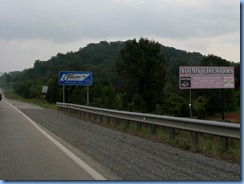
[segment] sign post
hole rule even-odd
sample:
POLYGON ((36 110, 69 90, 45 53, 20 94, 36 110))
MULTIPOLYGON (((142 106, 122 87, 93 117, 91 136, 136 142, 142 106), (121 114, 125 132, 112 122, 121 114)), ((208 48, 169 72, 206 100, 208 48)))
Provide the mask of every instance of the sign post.
POLYGON ((65 103, 65 85, 63 85, 63 103, 65 103))
POLYGON ((89 106, 89 86, 87 86, 87 106, 89 106))
POLYGON ((192 90, 190 88, 190 101, 189 105, 190 113, 190 119, 192 116, 192 90))
POLYGON ((89 106, 89 86, 92 85, 92 72, 82 71, 62 71, 60 72, 59 73, 59 85, 63 85, 63 101, 65 104, 65 85, 78 85, 87 86, 87 106, 89 106))
POLYGON ((190 89, 190 102, 189 106, 190 110, 190 117, 192 114, 191 89, 221 89, 222 101, 222 119, 224 119, 224 107, 223 103, 224 97, 223 90, 226 89, 230 89, 235 88, 234 75, 234 67, 224 66, 180 66, 179 69, 179 88, 182 89, 190 89))

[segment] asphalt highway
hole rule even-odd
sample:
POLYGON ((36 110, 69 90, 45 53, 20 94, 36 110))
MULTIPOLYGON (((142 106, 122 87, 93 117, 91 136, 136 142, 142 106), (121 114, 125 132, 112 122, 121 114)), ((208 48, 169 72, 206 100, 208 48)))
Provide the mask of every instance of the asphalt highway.
POLYGON ((192 181, 237 181, 241 179, 241 169, 240 165, 231 163, 218 159, 207 157, 200 154, 188 152, 159 143, 154 142, 113 130, 75 118, 66 115, 55 110, 48 110, 15 101, 4 99, 0 104, 0 179, 5 180, 93 180, 97 179, 118 180, 125 180, 192 181))
MULTIPOLYGON (((66 153, 61 149, 34 126, 32 122, 16 109, 5 100, 1 100, 0 103, 0 180, 84 180, 105 179, 95 171, 91 171, 88 169, 92 169, 79 159, 70 153, 66 153), (88 171, 84 170, 79 164, 83 164, 88 171)), ((23 106, 23 103, 14 102, 14 105, 19 108, 32 109, 41 109, 30 105, 23 106)))

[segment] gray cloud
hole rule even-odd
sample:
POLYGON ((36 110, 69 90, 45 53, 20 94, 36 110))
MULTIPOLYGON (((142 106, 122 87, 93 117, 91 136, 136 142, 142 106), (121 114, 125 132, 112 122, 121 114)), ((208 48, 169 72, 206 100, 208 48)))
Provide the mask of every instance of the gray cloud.
MULTIPOLYGON (((59 52, 64 52, 72 50, 76 50, 93 40, 97 42, 104 40, 124 40, 142 37, 146 37, 158 41, 164 45, 171 46, 185 50, 198 51, 207 54, 216 54, 230 60, 239 61, 240 57, 240 17, 240 4, 239 0, 142 0, 39 0, 0 0, 0 41, 1 55, 0 59, 1 71, 9 63, 19 61, 19 68, 28 66, 32 67, 34 60, 43 58, 47 59, 59 52), (17 53, 18 57, 10 56, 11 48, 17 53), (225 45, 232 45, 231 49, 225 45)), ((7 70, 12 67, 17 66, 12 64, 7 70)))
POLYGON ((60 0, 56 1, 42 0, 37 1, 27 0, 1 0, 1 5, 0 22, 2 26, 0 33, 0 39, 29 39, 38 38, 51 39, 58 42, 67 41, 73 41, 84 38, 93 37, 99 38, 111 36, 120 36, 153 35, 169 37, 181 37, 212 36, 228 33, 238 28, 239 24, 238 20, 239 3, 234 3, 228 0, 209 0, 191 1, 193 3, 173 3, 167 0, 156 0, 144 1, 140 5, 139 1, 131 1, 135 3, 124 1, 104 0, 106 1, 96 0, 89 1, 85 0, 72 0, 66 1, 60 0))

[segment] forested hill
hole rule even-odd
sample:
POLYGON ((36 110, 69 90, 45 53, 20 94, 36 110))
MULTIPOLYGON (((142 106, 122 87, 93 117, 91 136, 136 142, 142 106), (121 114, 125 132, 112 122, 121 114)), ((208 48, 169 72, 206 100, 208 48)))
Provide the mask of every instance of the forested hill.
MULTIPOLYGON (((120 50, 124 47, 125 43, 120 41, 114 42, 101 41, 101 42, 96 44, 92 43, 83 48, 81 48, 76 52, 69 52, 65 54, 61 53, 57 53, 57 55, 50 58, 49 60, 45 61, 36 60, 34 64, 33 68, 28 69, 18 73, 19 78, 23 77, 28 78, 34 80, 36 79, 42 81, 42 79, 49 79, 53 77, 57 78, 59 71, 92 71, 95 78, 98 77, 100 81, 106 82, 110 82, 116 85, 117 75, 115 63, 119 58, 119 54, 120 50)), ((177 75, 178 71, 178 66, 185 65, 199 65, 202 60, 203 60, 204 56, 197 52, 192 53, 176 49, 172 47, 168 47, 161 45, 161 51, 165 58, 166 63, 169 73, 177 75)), ((29 96, 29 94, 23 96, 29 96)))
MULTIPOLYGON (((125 110, 140 111, 135 107, 137 103, 125 104, 126 93, 121 90, 121 76, 119 76, 116 64, 121 58, 121 54, 120 52, 125 46, 127 42, 120 42, 122 41, 112 42, 102 41, 96 44, 92 43, 83 48, 80 48, 78 52, 59 53, 46 61, 36 60, 33 67, 20 72, 5 73, 0 79, 0 85, 12 85, 18 94, 26 98, 40 98, 42 86, 45 85, 49 87, 46 97, 46 101, 51 102, 62 101, 62 87, 58 85, 58 76, 60 71, 91 71, 93 74, 93 84, 90 89, 90 104, 93 106, 125 110)), ((179 90, 178 77, 178 66, 199 65, 207 58, 213 58, 222 62, 220 65, 233 65, 238 72, 240 68, 240 64, 233 63, 212 55, 210 56, 204 56, 197 52, 189 52, 180 50, 170 47, 160 45, 160 54, 162 54, 164 59, 165 69, 164 88, 162 92, 168 99, 177 103, 175 109, 164 111, 154 112, 156 113, 182 116, 188 109, 184 110, 188 103, 187 93, 179 90)), ((78 86, 67 86, 66 98, 67 102, 81 104, 86 104, 85 88, 78 86)), ((235 102, 232 109, 236 108, 239 102, 235 102)), ((164 104, 171 106, 173 105, 168 102, 164 101, 164 104)), ((239 83, 239 72, 237 74, 237 83, 239 83)), ((236 85, 238 88, 239 84, 236 85)))
MULTIPOLYGON (((124 47, 125 43, 120 41, 114 42, 101 41, 100 43, 96 44, 92 43, 83 48, 81 48, 76 52, 69 52, 65 54, 59 53, 55 56, 51 58, 47 61, 43 61, 37 60, 35 62, 34 67, 24 72, 28 73, 33 77, 40 77, 44 76, 57 75, 56 73, 60 71, 93 71, 94 75, 98 77, 103 81, 115 82, 116 77, 113 75, 117 75, 115 69, 115 63, 119 58, 119 54, 120 50, 124 47)), ((161 51, 165 58, 166 62, 166 66, 168 67, 169 71, 172 70, 170 73, 176 69, 178 70, 178 66, 183 65, 199 65, 202 60, 204 56, 197 52, 192 53, 176 49, 172 47, 168 47, 161 45, 161 51)))

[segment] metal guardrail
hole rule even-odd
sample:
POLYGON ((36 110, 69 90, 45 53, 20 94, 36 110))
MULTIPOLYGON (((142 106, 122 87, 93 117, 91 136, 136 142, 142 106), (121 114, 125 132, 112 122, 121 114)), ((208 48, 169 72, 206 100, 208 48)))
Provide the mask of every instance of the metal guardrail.
POLYGON ((120 120, 124 120, 127 125, 130 122, 137 122, 137 128, 140 129, 142 123, 150 124, 152 128, 152 134, 156 132, 156 127, 158 126, 169 127, 169 132, 170 138, 174 138, 175 130, 176 129, 186 130, 191 132, 191 139, 193 144, 196 144, 198 141, 198 133, 210 134, 222 137, 221 138, 221 147, 223 151, 228 149, 228 138, 240 139, 240 124, 236 124, 224 122, 212 121, 195 119, 174 117, 157 115, 143 113, 139 113, 122 111, 107 109, 98 108, 86 106, 72 104, 66 103, 61 103, 57 102, 56 105, 59 110, 67 111, 69 112, 82 114, 83 113, 86 117, 88 113, 91 116, 100 116, 100 118, 106 117, 108 122, 110 118, 118 119, 120 120))

